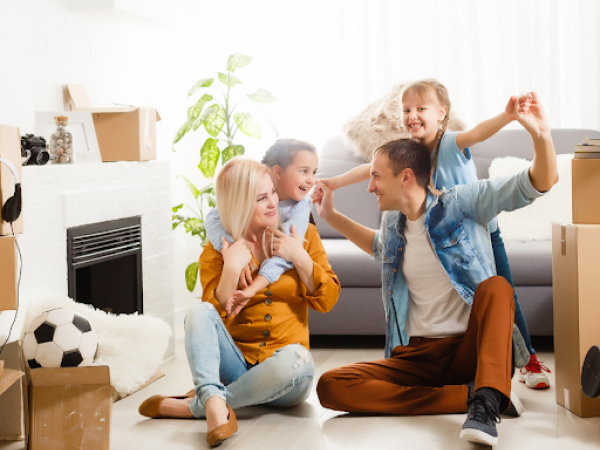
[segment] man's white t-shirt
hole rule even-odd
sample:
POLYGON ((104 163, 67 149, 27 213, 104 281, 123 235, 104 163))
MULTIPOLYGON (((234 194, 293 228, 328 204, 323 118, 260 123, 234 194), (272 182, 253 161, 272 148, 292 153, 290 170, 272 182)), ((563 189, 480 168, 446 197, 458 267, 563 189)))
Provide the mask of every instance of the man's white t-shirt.
POLYGON ((408 316, 405 330, 408 336, 417 337, 442 338, 462 334, 466 331, 470 315, 471 308, 455 290, 430 244, 423 223, 424 215, 418 219, 410 222, 407 217, 404 233, 406 241, 402 264, 402 269, 409 292, 409 301, 408 316))

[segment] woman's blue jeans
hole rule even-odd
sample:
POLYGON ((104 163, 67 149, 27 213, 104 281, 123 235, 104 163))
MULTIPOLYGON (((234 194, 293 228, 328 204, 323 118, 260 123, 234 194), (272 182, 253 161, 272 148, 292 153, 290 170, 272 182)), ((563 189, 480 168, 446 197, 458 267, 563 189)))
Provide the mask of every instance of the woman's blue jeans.
POLYGON ((291 407, 303 403, 309 395, 314 375, 314 363, 310 352, 301 344, 291 344, 278 349, 271 357, 256 365, 249 364, 225 327, 221 317, 212 304, 203 302, 190 309, 185 318, 185 347, 192 374, 196 395, 190 405, 191 412, 197 418, 205 418, 204 405, 211 396, 219 396, 233 409, 254 405, 265 405, 277 407, 291 407))
POLYGON ((530 354, 535 354, 535 351, 532 346, 530 336, 525 318, 519 303, 517 294, 514 288, 514 284, 503 241, 500 235, 500 230, 499 228, 494 232, 490 233, 491 237, 492 247, 496 264, 497 274, 504 277, 509 282, 513 288, 514 294, 515 306, 514 321, 522 335, 528 350, 530 354))

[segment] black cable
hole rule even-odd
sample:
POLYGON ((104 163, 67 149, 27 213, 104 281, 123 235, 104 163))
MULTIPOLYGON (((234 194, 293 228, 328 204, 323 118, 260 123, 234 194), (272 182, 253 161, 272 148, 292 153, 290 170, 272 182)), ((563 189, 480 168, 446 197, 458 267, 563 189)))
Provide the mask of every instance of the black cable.
POLYGON ((10 337, 18 315, 19 309, 19 305, 20 301, 19 296, 20 286, 22 267, 22 257, 20 249, 18 243, 17 238, 14 232, 12 223, 11 221, 10 226, 12 234, 15 238, 15 244, 19 257, 19 274, 17 282, 17 307, 13 321, 11 325, 6 339, 4 343, 0 349, 0 357, 2 352, 7 344, 10 337))

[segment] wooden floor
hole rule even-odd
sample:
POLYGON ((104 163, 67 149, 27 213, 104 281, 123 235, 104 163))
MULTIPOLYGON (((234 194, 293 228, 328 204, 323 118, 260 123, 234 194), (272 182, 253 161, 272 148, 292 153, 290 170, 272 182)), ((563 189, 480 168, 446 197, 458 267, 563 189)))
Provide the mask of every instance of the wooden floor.
MULTIPOLYGON (((458 436, 466 414, 431 416, 392 417, 388 416, 357 417, 325 409, 320 406, 313 386, 313 391, 306 404, 287 410, 257 407, 245 408, 237 411, 239 431, 219 448, 252 450, 357 449, 417 449, 430 450, 477 449, 485 447, 459 440, 458 436)), ((183 394, 193 387, 183 348, 182 333, 178 332, 177 357, 162 366, 166 376, 139 392, 115 404, 113 409, 111 439, 111 450, 208 449, 206 441, 206 425, 204 420, 149 420, 137 414, 138 405, 146 398, 157 393, 168 395, 183 394)), ((527 410, 521 418, 504 418, 498 427, 500 437, 497 449, 568 450, 600 449, 600 418, 582 419, 556 404, 554 388, 542 391, 529 390, 514 378, 513 387, 527 410)), ((325 370, 350 363, 381 358, 383 351, 368 349, 312 349, 316 370, 315 381, 325 370)), ((554 360, 552 352, 538 352, 539 358, 554 372, 554 360)), ((21 442, 0 443, 0 450, 14 450, 24 448, 21 442)), ((550 373, 550 381, 554 383, 554 376, 550 373)))

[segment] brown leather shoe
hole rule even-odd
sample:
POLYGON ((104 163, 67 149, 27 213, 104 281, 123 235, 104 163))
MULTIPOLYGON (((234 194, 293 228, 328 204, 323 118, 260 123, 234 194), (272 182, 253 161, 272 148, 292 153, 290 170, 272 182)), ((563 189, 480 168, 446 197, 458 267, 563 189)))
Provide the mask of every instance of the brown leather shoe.
POLYGON ((155 395, 145 400, 140 406, 138 410, 141 415, 151 418, 155 419, 162 418, 172 418, 172 417, 161 415, 159 412, 159 408, 162 401, 167 398, 181 399, 185 399, 190 398, 188 394, 184 396, 167 396, 155 395))
POLYGON ((211 447, 215 447, 221 444, 225 440, 233 435, 238 429, 237 421, 236 416, 234 412, 229 405, 226 405, 229 412, 229 418, 227 423, 219 426, 207 434, 207 442, 211 447))

